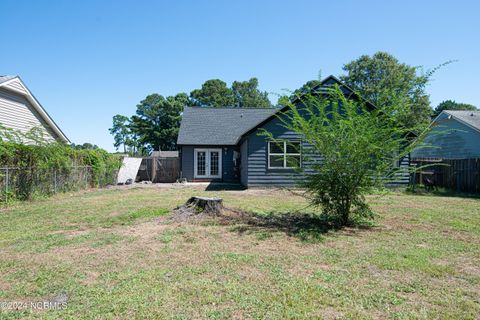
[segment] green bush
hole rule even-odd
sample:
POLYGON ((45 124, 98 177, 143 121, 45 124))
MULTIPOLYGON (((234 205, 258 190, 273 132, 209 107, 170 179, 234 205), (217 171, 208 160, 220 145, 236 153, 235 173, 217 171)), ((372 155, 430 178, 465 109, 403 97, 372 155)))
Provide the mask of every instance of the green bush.
POLYGON ((0 141, 0 168, 10 168, 9 183, 9 192, 7 193, 5 187, 6 170, 1 170, 0 184, 2 184, 2 197, 0 201, 10 198, 25 200, 38 196, 46 196, 58 191, 56 183, 57 179, 62 182, 60 190, 64 191, 89 187, 101 187, 115 182, 116 174, 121 164, 121 160, 118 156, 110 154, 106 151, 101 149, 91 150, 77 150, 67 145, 55 143, 36 145, 26 145, 14 142, 0 141), (88 174, 83 174, 81 184, 78 180, 78 167, 86 167, 88 174))

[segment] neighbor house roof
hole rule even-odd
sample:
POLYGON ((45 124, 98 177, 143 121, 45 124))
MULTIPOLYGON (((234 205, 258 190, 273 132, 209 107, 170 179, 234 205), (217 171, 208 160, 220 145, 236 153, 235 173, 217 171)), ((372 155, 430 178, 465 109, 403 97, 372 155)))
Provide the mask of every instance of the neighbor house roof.
POLYGON ((0 84, 1 84, 7 81, 15 78, 17 76, 0 76, 0 84))
POLYGON ((23 95, 32 105, 42 118, 58 136, 60 140, 66 143, 70 143, 70 141, 46 111, 20 78, 21 77, 12 75, 8 76, 0 76, 0 87, 4 87, 8 90, 12 90, 19 94, 23 95), (9 84, 15 85, 10 87, 9 84))
POLYGON ((223 108, 201 107, 185 107, 183 112, 179 135, 177 144, 182 145, 236 145, 239 141, 243 134, 247 132, 280 110, 276 108, 223 108))
POLYGON ((444 110, 443 112, 447 114, 452 116, 452 117, 468 126, 472 127, 478 131, 480 131, 480 111, 475 111, 453 110, 444 110))

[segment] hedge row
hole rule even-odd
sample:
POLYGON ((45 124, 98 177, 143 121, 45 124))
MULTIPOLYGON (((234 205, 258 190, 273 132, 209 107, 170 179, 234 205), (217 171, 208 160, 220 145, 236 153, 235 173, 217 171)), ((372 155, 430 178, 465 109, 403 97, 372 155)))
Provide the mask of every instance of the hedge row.
MULTIPOLYGON (((8 181, 9 185, 5 190, 10 190, 10 195, 5 195, 4 198, 9 197, 23 200, 31 198, 40 192, 37 190, 57 190, 54 188, 38 188, 39 181, 44 181, 40 177, 53 173, 60 175, 65 179, 75 181, 77 175, 74 171, 76 167, 89 167, 89 171, 88 180, 86 184, 91 187, 100 187, 110 183, 114 183, 117 172, 121 164, 121 160, 118 156, 110 154, 106 151, 101 149, 91 150, 78 150, 66 145, 55 143, 43 145, 26 145, 10 142, 0 141, 0 168, 10 168, 11 173, 18 173, 8 181)), ((0 170, 0 185, 5 188, 6 180, 6 170, 0 170)), ((40 193, 52 193, 49 191, 42 191, 40 193)), ((53 185, 56 181, 50 181, 48 182, 53 185)), ((80 185, 76 183, 73 185, 80 185)))

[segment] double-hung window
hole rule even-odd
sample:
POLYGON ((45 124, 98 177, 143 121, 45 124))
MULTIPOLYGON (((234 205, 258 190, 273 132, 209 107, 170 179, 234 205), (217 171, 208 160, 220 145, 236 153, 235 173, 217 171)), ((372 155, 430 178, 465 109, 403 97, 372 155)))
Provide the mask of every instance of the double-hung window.
POLYGON ((277 169, 296 168, 301 166, 300 141, 268 141, 268 169, 277 169))

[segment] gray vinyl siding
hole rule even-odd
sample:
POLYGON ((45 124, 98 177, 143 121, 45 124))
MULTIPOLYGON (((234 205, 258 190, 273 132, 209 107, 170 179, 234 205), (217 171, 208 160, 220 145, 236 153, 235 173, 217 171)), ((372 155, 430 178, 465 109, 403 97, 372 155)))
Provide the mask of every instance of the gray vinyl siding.
POLYGON ((192 181, 194 177, 194 147, 192 146, 182 146, 181 149, 181 177, 187 179, 187 181, 192 181))
MULTIPOLYGON (((397 175, 397 178, 395 182, 397 185, 401 185, 405 186, 409 184, 410 182, 410 174, 408 173, 402 172, 401 174, 397 175)), ((409 154, 400 161, 400 168, 404 169, 408 169, 410 167, 411 163, 411 155, 409 154)))
POLYGON ((410 168, 411 162, 411 158, 410 154, 409 154, 399 161, 399 166, 401 170, 395 174, 393 181, 386 184, 387 187, 405 187, 409 185, 410 181, 410 174, 408 171, 409 166, 410 168))
MULTIPOLYGON (((270 132, 275 139, 282 139, 294 141, 301 140, 301 136, 284 128, 281 122, 278 118, 274 118, 258 129, 247 136, 247 143, 248 156, 247 160, 248 176, 246 186, 251 187, 263 187, 267 186, 278 187, 289 187, 294 186, 307 174, 312 172, 312 167, 316 164, 321 164, 322 160, 321 156, 317 154, 302 155, 302 166, 303 172, 299 172, 293 169, 268 169, 268 138, 259 134, 262 128, 270 132)), ((396 181, 388 184, 391 186, 402 186, 409 184, 409 175, 404 173, 398 173, 396 181)), ((410 163, 410 158, 406 157, 400 162, 400 166, 406 168, 410 163)), ((303 147, 307 149, 312 146, 303 142, 303 147)))
POLYGON ((239 172, 235 172, 233 157, 234 157, 234 151, 239 151, 237 147, 233 146, 181 146, 181 152, 182 178, 186 178, 188 182, 194 180, 194 149, 198 148, 211 149, 222 149, 222 181, 227 182, 238 182, 240 177, 239 176, 239 172))
MULTIPOLYGON (((59 138, 43 119, 29 102, 22 96, 12 91, 0 88, 0 122, 3 126, 25 133, 34 127, 43 128, 46 141, 53 141, 59 138)), ((30 141, 25 141, 23 142, 27 143, 30 141)))
POLYGON ((299 135, 292 132, 281 126, 281 122, 278 118, 274 118, 247 136, 248 142, 247 146, 248 152, 248 180, 247 184, 249 187, 260 186, 294 186, 299 179, 301 179, 301 174, 293 169, 268 169, 268 149, 267 137, 258 135, 260 134, 262 128, 270 132, 275 139, 296 140, 302 140, 299 135))
POLYGON ((240 180, 242 185, 244 186, 248 186, 248 140, 244 140, 241 144, 240 149, 241 156, 240 169, 240 180))
POLYGON ((480 158, 480 132, 460 122, 454 118, 448 119, 448 115, 442 115, 437 121, 432 131, 425 139, 425 143, 434 147, 416 149, 413 151, 412 156, 414 158, 423 157, 434 158, 455 159, 480 158))

